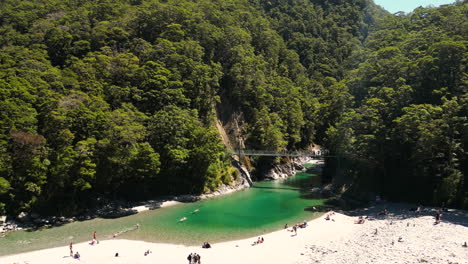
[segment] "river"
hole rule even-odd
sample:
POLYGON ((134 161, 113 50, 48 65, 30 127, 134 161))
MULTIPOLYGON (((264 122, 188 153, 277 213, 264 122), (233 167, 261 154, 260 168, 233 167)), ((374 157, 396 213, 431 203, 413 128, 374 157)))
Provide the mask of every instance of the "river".
POLYGON ((114 219, 104 219, 100 218, 81 222, 76 222, 57 227, 12 232, 5 237, 0 239, 0 256, 47 248, 67 245, 72 241, 76 243, 91 240, 93 232, 96 231, 98 240, 111 239, 114 233, 131 230, 122 234, 118 238, 141 240, 153 242, 163 242, 190 245, 197 245, 207 241, 211 243, 250 237, 274 231, 282 228, 286 223, 290 225, 316 217, 318 213, 311 212, 310 208, 323 204, 324 200, 314 198, 307 192, 310 188, 321 185, 319 175, 309 174, 301 172, 294 176, 284 180, 256 182, 253 187, 230 194, 193 203, 181 204, 149 211, 125 217, 114 219), (183 217, 187 219, 182 222, 178 221, 183 217), (136 224, 140 225, 140 229, 135 229, 136 224))

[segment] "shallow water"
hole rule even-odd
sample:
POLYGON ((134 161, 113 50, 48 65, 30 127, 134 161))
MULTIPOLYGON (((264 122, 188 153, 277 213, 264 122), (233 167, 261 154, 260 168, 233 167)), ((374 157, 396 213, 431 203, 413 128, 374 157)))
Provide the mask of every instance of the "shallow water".
POLYGON ((315 215, 307 209, 313 206, 322 204, 323 200, 311 198, 304 190, 320 184, 319 176, 313 174, 299 173, 297 175, 286 180, 263 182, 258 182, 251 188, 227 195, 193 203, 182 204, 145 212, 130 216, 116 219, 97 219, 81 222, 76 222, 57 227, 43 229, 35 231, 20 231, 11 233, 5 237, 0 239, 0 255, 4 255, 58 246, 65 246, 72 241, 76 243, 91 240, 93 232, 97 231, 98 240, 110 239, 113 233, 129 230, 118 237, 119 238, 144 240, 154 242, 166 242, 190 245, 199 245, 204 241, 217 242, 250 237, 280 229, 287 223, 290 225, 304 220, 313 218, 315 215), (178 222, 182 217, 186 217, 186 221, 178 222), (134 228, 137 223, 141 226, 138 230, 134 228))

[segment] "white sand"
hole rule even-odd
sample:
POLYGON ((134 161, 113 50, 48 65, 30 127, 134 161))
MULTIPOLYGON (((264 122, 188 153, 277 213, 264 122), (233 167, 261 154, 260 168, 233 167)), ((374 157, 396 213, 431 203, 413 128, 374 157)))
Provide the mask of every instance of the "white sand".
MULTIPOLYGON (((130 209, 135 210, 138 212, 138 213, 152 209, 155 205, 154 204, 159 202, 151 202, 151 201, 147 203, 147 204, 139 206, 136 206, 130 209)), ((182 203, 180 202, 171 200, 169 201, 165 201, 160 203, 160 205, 158 205, 158 208, 161 208, 171 206, 182 203)))
POLYGON ((360 225, 353 222, 358 218, 335 213, 332 221, 326 221, 321 217, 310 222, 308 227, 304 229, 298 229, 297 236, 293 236, 293 232, 282 230, 264 235, 265 243, 253 246, 251 245, 256 238, 213 244, 211 249, 206 249, 176 245, 126 240, 105 240, 94 246, 84 243, 74 245, 74 251, 79 251, 82 260, 74 260, 68 256, 69 252, 68 245, 60 247, 4 257, 0 257, 0 264, 27 264, 110 263, 152 263, 171 264, 188 263, 187 258, 188 254, 195 252, 201 255, 201 264, 248 264, 277 263, 281 264, 332 263, 455 263, 464 264, 468 263, 468 248, 462 247, 462 242, 468 241, 468 228, 462 225, 445 222, 435 226, 432 216, 413 217, 402 220, 383 220, 372 220, 360 225), (144 252, 149 249, 152 253, 144 257, 144 252), (120 257, 113 257, 117 251, 120 257), (377 227, 378 235, 373 235, 377 227), (398 237, 402 237, 402 242, 398 242, 398 237))

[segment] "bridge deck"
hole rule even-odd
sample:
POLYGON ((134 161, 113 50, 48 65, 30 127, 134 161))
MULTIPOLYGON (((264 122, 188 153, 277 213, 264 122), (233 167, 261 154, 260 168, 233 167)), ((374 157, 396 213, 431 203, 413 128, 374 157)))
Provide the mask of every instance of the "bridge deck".
POLYGON ((234 151, 230 153, 233 154, 247 156, 277 156, 286 157, 284 156, 293 157, 317 157, 315 158, 332 157, 327 152, 321 151, 309 151, 311 152, 303 151, 268 151, 248 150, 242 150, 238 151, 234 151))

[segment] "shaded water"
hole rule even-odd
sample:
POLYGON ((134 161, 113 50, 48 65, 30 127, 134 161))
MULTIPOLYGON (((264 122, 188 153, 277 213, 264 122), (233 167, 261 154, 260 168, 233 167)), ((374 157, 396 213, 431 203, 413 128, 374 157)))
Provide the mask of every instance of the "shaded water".
POLYGON ((290 225, 303 220, 313 218, 314 214, 306 209, 312 206, 322 204, 323 200, 311 199, 304 190, 320 185, 320 178, 314 174, 298 173, 297 175, 286 180, 255 183, 252 188, 215 198, 192 203, 178 205, 140 213, 135 215, 114 219, 97 219, 81 222, 76 222, 57 227, 32 231, 22 231, 14 232, 0 239, 0 255, 4 255, 58 246, 67 246, 71 240, 75 243, 92 240, 92 232, 97 231, 98 239, 102 240, 111 238, 113 233, 133 229, 117 238, 134 239, 156 242, 166 242, 190 245, 197 245, 205 241, 216 242, 250 237, 280 229, 287 223, 290 225), (133 230, 137 223, 141 226, 138 230, 133 230), (184 221, 178 222, 182 217, 188 218, 184 221))

